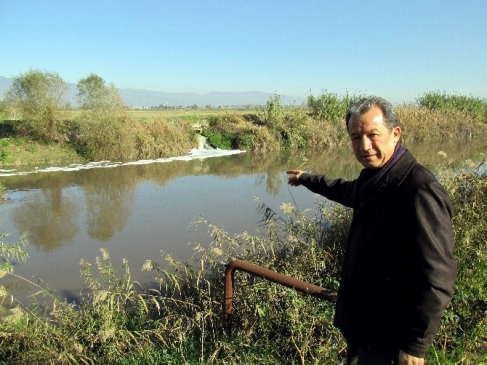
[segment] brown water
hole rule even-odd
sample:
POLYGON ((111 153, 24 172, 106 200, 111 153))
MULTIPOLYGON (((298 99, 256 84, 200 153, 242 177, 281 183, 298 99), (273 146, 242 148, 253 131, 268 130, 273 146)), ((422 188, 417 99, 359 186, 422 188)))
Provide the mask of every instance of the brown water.
MULTIPOLYGON (((140 271, 142 265, 148 258, 164 266, 162 251, 182 260, 189 259, 196 244, 207 245, 211 240, 207 227, 191 224, 200 216, 232 234, 246 231, 255 235, 260 218, 255 197, 278 212, 282 203, 296 202, 299 209, 314 208, 318 198, 304 188, 288 188, 285 170, 291 168, 310 169, 317 172, 325 172, 334 177, 354 178, 361 168, 354 159, 349 146, 334 150, 269 153, 244 153, 218 157, 174 161, 166 160, 138 164, 71 167, 68 171, 49 171, 0 177, 0 181, 7 189, 8 202, 0 205, 0 233, 11 233, 6 242, 14 242, 25 232, 28 236, 27 251, 30 257, 26 263, 18 263, 15 267, 16 274, 35 281, 40 280, 69 301, 76 298, 82 286, 79 263, 82 258, 94 264, 101 248, 107 248, 115 267, 121 269, 123 257, 128 259, 133 278, 147 286, 152 285, 153 274, 140 271)), ((458 166, 466 159, 480 161, 487 148, 486 143, 470 144, 428 145, 406 145, 422 163, 434 169, 437 164, 445 161, 444 154, 458 166)), ((3 278, 1 283, 15 292, 37 291, 24 282, 3 278)))

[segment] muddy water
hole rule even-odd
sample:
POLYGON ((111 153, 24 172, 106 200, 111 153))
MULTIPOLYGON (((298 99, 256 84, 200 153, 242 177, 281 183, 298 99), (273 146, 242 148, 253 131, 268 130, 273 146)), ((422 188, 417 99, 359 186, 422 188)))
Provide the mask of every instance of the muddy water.
MULTIPOLYGON (((295 202, 300 209, 313 208, 318 198, 303 188, 288 188, 284 171, 289 168, 310 169, 317 172, 326 172, 333 177, 355 178, 360 169, 347 145, 340 149, 273 153, 241 153, 229 155, 194 155, 183 158, 140 162, 136 164, 118 164, 106 163, 69 167, 61 169, 41 167, 32 171, 0 171, 0 181, 7 189, 8 201, 0 205, 0 233, 11 233, 4 241, 13 242, 27 233, 28 262, 15 264, 15 273, 36 282, 41 282, 69 300, 76 298, 82 285, 79 262, 83 259, 94 264, 101 248, 107 248, 116 268, 122 268, 122 259, 128 259, 133 278, 147 286, 151 285, 153 274, 140 271, 142 265, 148 258, 164 266, 162 251, 182 260, 189 259, 196 244, 206 245, 212 240, 205 225, 196 226, 191 223, 201 217, 232 234, 246 231, 255 235, 260 218, 255 197, 278 212, 282 203, 295 202)), ((480 161, 483 157, 481 153, 487 151, 487 144, 470 144, 428 145, 406 145, 420 161, 434 170, 437 164, 445 161, 445 157, 458 166, 466 159, 480 161)), ((1 283, 17 293, 38 291, 24 282, 3 278, 1 283)))

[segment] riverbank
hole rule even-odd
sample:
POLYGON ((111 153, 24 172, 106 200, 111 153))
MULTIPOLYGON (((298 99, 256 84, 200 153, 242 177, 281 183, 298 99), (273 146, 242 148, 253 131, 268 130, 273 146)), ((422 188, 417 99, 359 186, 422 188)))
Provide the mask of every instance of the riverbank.
MULTIPOLYGON (((212 147, 229 150, 274 151, 285 149, 295 150, 312 148, 327 149, 349 143, 343 118, 351 101, 357 98, 346 96, 340 99, 331 94, 324 94, 318 98, 310 97, 307 105, 285 107, 278 96, 270 99, 266 106, 253 110, 236 110, 212 112, 195 110, 177 114, 154 111, 103 110, 63 111, 48 122, 26 121, 0 121, 0 169, 15 166, 76 163, 107 160, 125 162, 185 155, 199 144, 198 137, 205 136, 212 147)), ((403 132, 402 141, 466 141, 487 136, 487 124, 481 112, 468 112, 469 100, 462 100, 463 104, 451 106, 441 95, 436 95, 439 102, 431 105, 406 105, 397 107, 397 113, 403 132)))

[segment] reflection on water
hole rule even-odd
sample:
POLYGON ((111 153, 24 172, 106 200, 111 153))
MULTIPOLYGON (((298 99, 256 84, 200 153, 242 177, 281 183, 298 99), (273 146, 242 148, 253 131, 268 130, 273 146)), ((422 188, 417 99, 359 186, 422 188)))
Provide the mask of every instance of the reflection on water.
MULTIPOLYGON (((290 189, 286 183, 285 169, 293 168, 308 169, 315 172, 325 172, 332 177, 355 178, 361 167, 355 160, 348 145, 340 149, 304 151, 286 151, 279 153, 244 153, 212 158, 160 163, 127 164, 109 168, 98 168, 25 174, 0 177, 0 181, 7 189, 8 202, 0 205, 1 233, 10 233, 9 242, 17 240, 25 231, 28 235, 29 262, 16 265, 16 273, 28 278, 35 276, 44 280, 54 289, 69 297, 74 297, 82 284, 79 275, 79 261, 82 257, 92 263, 102 247, 109 249, 116 267, 124 257, 129 259, 134 279, 147 283, 152 280, 151 274, 138 272, 146 258, 162 262, 161 250, 183 259, 191 257, 192 243, 206 244, 211 240, 205 228, 190 225, 199 215, 233 234, 248 231, 253 234, 260 219, 254 197, 258 197, 273 209, 278 210, 281 203, 295 201, 300 209, 313 208, 317 198, 303 188, 290 189)), ((444 153, 455 165, 467 159, 478 161, 487 147, 484 143, 469 144, 407 145, 420 162, 432 168, 444 160, 444 153)))
POLYGON ((15 227, 20 232, 28 232, 29 236, 29 242, 36 247, 49 251, 54 250, 65 244, 72 242, 78 231, 77 202, 68 194, 63 195, 63 189, 57 186, 53 186, 38 190, 33 190, 28 199, 23 203, 13 207, 11 214, 15 227))

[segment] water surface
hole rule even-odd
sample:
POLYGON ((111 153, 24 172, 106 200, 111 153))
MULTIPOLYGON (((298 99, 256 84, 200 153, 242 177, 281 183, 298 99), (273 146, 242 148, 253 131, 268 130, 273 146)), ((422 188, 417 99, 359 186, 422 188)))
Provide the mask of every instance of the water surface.
MULTIPOLYGON (((152 285, 153 273, 141 272, 142 265, 148 258, 164 266, 162 251, 182 260, 189 259, 196 244, 208 245, 211 240, 206 226, 195 226, 192 222, 201 217, 225 230, 231 235, 245 231, 256 235, 261 217, 257 210, 259 203, 256 198, 278 212, 282 203, 295 203, 301 209, 315 207, 319 198, 302 187, 289 188, 284 170, 291 168, 309 169, 316 172, 326 172, 332 177, 355 178, 360 169, 348 145, 338 149, 271 153, 241 153, 225 154, 212 152, 206 155, 195 154, 174 159, 165 159, 126 164, 104 162, 95 164, 50 168, 41 167, 28 171, 0 171, 0 181, 7 189, 8 202, 0 205, 0 233, 11 233, 6 242, 13 242, 26 232, 28 243, 26 248, 30 258, 27 262, 16 264, 15 273, 35 281, 40 280, 62 296, 71 299, 76 298, 82 286, 79 262, 84 259, 94 264, 96 256, 100 256, 100 248, 107 248, 115 267, 121 269, 123 257, 128 259, 133 278, 148 286, 152 285)), ((466 159, 480 161, 487 148, 484 144, 410 145, 405 146, 412 150, 418 160, 434 170, 438 163, 459 164, 466 159)), ((17 292, 37 290, 24 283, 2 278, 4 285, 17 292)))

